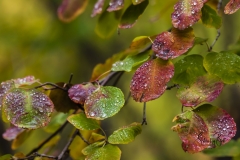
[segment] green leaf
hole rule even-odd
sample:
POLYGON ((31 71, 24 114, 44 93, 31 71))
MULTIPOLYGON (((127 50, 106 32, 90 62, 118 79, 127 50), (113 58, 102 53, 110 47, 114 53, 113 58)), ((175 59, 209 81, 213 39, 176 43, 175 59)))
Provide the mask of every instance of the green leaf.
POLYGON ((105 140, 106 138, 106 137, 100 134, 93 132, 92 132, 91 136, 88 141, 90 142, 88 143, 94 143, 98 141, 105 140))
POLYGON ((141 133, 142 129, 142 125, 139 123, 132 123, 131 125, 127 126, 125 126, 113 132, 113 134, 111 134, 108 138, 108 142, 112 144, 127 144, 131 142, 135 139, 135 137, 141 133))
POLYGON ((109 12, 105 10, 101 15, 98 20, 95 30, 95 31, 98 35, 99 36, 102 38, 108 38, 114 34, 116 32, 119 19, 118 21, 118 19, 115 12, 109 12))
POLYGON ((204 59, 204 66, 209 73, 217 76, 222 79, 223 82, 229 84, 233 84, 239 82, 240 82, 240 57, 237 55, 233 53, 229 52, 222 52, 218 53, 214 52, 209 52, 204 59))
POLYGON ((144 0, 132 0, 132 3, 135 5, 142 3, 144 0))
POLYGON ((100 128, 100 127, 96 120, 87 118, 85 114, 82 112, 78 114, 74 114, 68 117, 67 119, 72 125, 78 129, 83 130, 94 130, 100 128))
POLYGON ((201 19, 204 25, 208 26, 209 27, 213 27, 217 29, 219 29, 221 27, 222 21, 221 17, 218 15, 216 11, 209 6, 208 5, 204 5, 201 11, 202 11, 202 15, 201 19))
POLYGON ((89 145, 82 150, 82 153, 85 155, 89 155, 94 153, 96 149, 101 148, 99 147, 103 147, 106 142, 104 141, 100 141, 102 142, 96 142, 89 145))
POLYGON ((120 110, 123 106, 125 102, 123 93, 122 92, 119 88, 109 86, 103 87, 104 86, 99 86, 98 90, 97 88, 89 97, 88 96, 85 102, 84 107, 87 118, 91 118, 99 120, 102 120, 112 116, 119 112, 120 110))
POLYGON ((194 45, 201 44, 199 45, 203 45, 203 43, 207 42, 208 38, 195 37, 194 41, 194 45))
POLYGON ((9 121, 16 126, 19 127, 23 128, 34 129, 46 126, 49 122, 50 120, 50 116, 53 111, 54 106, 52 102, 49 98, 49 97, 44 94, 40 91, 36 89, 27 90, 19 88, 14 88, 16 89, 13 89, 7 93, 3 100, 3 109, 4 113, 9 121))
POLYGON ((1 155, 0 160, 8 160, 12 159, 12 155, 10 154, 6 154, 2 156, 1 155))
POLYGON ((112 71, 124 71, 128 72, 132 71, 132 68, 148 60, 149 56, 149 51, 146 52, 145 52, 135 55, 126 57, 123 61, 119 61, 115 62, 112 66, 112 71))
POLYGON ((173 80, 173 82, 178 84, 189 85, 193 83, 196 79, 197 77, 202 76, 207 73, 204 68, 203 65, 203 57, 200 55, 189 55, 178 61, 174 64, 175 68, 175 73, 172 80, 173 80))
POLYGON ((153 43, 150 41, 156 38, 156 36, 150 36, 152 37, 146 36, 140 36, 135 38, 134 37, 133 41, 132 41, 130 46, 129 49, 134 50, 139 50, 143 49, 142 50, 149 46, 149 45, 153 43))
POLYGON ((28 139, 29 139, 30 136, 33 130, 24 130, 24 131, 17 135, 17 136, 13 141, 11 147, 11 148, 15 150, 16 149, 20 146, 28 139))
POLYGON ((61 126, 66 120, 69 115, 70 114, 61 113, 63 112, 58 112, 56 115, 51 118, 51 120, 47 126, 45 127, 44 128, 45 131, 51 133, 55 132, 60 126, 61 128, 61 126))
POLYGON ((86 158, 86 160, 120 160, 121 156, 121 150, 116 146, 110 145, 112 144, 108 144, 103 147, 98 148, 94 150, 92 154, 88 155, 86 158))
POLYGON ((124 28, 124 29, 133 27, 133 26, 136 22, 139 17, 144 11, 148 5, 149 1, 147 0, 146 0, 141 3, 137 5, 131 4, 126 10, 122 16, 120 21, 119 28, 124 28))

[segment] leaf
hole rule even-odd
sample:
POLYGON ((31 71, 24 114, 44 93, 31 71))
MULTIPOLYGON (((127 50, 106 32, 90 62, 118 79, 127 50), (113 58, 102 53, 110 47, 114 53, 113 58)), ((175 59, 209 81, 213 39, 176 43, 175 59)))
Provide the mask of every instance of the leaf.
POLYGON ((85 114, 82 111, 81 113, 75 114, 72 115, 67 118, 67 119, 72 125, 78 129, 83 130, 94 130, 100 128, 100 126, 97 122, 96 120, 87 118, 85 114))
POLYGON ((10 154, 4 154, 6 155, 2 155, 0 158, 0 160, 8 160, 12 159, 12 155, 10 154))
POLYGON ((213 27, 217 29, 219 29, 221 27, 222 21, 221 17, 218 15, 216 11, 209 6, 208 5, 204 5, 202 9, 202 15, 201 19, 203 23, 204 24, 209 27, 213 27))
POLYGON ((14 154, 14 158, 23 159, 21 158, 26 158, 26 157, 23 153, 19 152, 14 154))
POLYGON ((115 11, 123 9, 124 5, 124 0, 110 0, 109 7, 107 9, 108 13, 109 12, 115 11))
POLYGON ((154 41, 152 46, 152 50, 156 53, 156 56, 161 58, 165 60, 175 58, 183 54, 188 51, 192 46, 193 48, 194 40, 194 33, 192 28, 190 28, 183 30, 179 30, 175 28, 173 28, 171 32, 164 32, 158 35, 154 41))
POLYGON ((240 57, 237 55, 233 53, 229 52, 222 52, 218 53, 214 52, 209 52, 204 59, 203 63, 206 70, 211 74, 218 76, 224 83, 229 84, 233 84, 239 82, 240 82, 240 57))
POLYGON ((159 59, 153 59, 155 60, 150 60, 141 65, 136 71, 133 76, 131 82, 130 87, 130 91, 132 96, 135 101, 140 102, 145 102, 156 99, 157 98, 161 96, 165 91, 167 86, 166 85, 170 80, 172 77, 174 73, 174 67, 172 63, 172 62, 159 59))
POLYGON ((232 14, 236 12, 240 7, 240 0, 230 0, 227 4, 224 9, 224 13, 227 14, 232 14))
POLYGON ((28 139, 29 139, 30 136, 33 130, 24 130, 24 131, 17 135, 17 136, 13 141, 11 147, 13 150, 17 149, 19 147, 28 139))
POLYGON ((133 5, 137 5, 143 2, 145 0, 132 0, 133 5))
POLYGON ((195 82, 188 87, 182 87, 179 89, 178 90, 176 95, 181 102, 183 106, 192 107, 194 107, 198 105, 203 102, 210 102, 216 99, 219 95, 223 89, 224 85, 224 83, 217 77, 209 75, 204 75, 206 76, 198 77, 195 82))
POLYGON ((91 118, 99 120, 102 120, 112 116, 119 112, 122 107, 123 107, 125 100, 124 101, 124 96, 122 92, 119 88, 108 86, 105 87, 99 86, 99 88, 94 91, 89 97, 87 97, 84 107, 87 118, 91 118))
POLYGON ((120 22, 118 26, 120 28, 126 29, 127 28, 132 28, 141 14, 142 14, 148 5, 149 1, 147 0, 146 0, 141 3, 137 5, 131 4, 126 10, 123 14, 121 18, 120 22))
POLYGON ((112 71, 124 71, 128 72, 132 71, 132 68, 148 60, 150 56, 149 57, 149 52, 145 52, 135 55, 126 57, 123 61, 119 61, 115 62, 112 66, 112 71))
POLYGON ((106 142, 104 141, 99 141, 101 142, 96 142, 92 144, 89 145, 82 150, 82 153, 85 155, 89 155, 94 153, 96 149, 100 148, 104 146, 106 142))
POLYGON ((14 140, 17 136, 19 134, 24 131, 24 129, 16 127, 17 126, 12 126, 6 130, 3 134, 3 136, 2 134, 3 138, 9 141, 14 140))
POLYGON ((35 77, 33 76, 25 76, 27 77, 14 79, 13 80, 15 83, 15 87, 18 88, 24 86, 28 86, 33 84, 34 83, 39 82, 39 79, 35 79, 35 77))
POLYGON ((128 126, 125 126, 113 132, 113 134, 111 134, 108 138, 108 142, 112 144, 127 144, 131 142, 135 139, 135 137, 141 133, 142 129, 141 124, 135 122, 128 126))
POLYGON ((93 132, 92 132, 91 136, 88 141, 90 143, 94 143, 98 141, 101 141, 106 139, 106 137, 100 134, 93 132))
POLYGON ((135 38, 134 38, 130 45, 129 49, 134 49, 132 50, 139 49, 144 49, 150 45, 148 44, 152 44, 151 43, 150 39, 154 39, 156 36, 149 37, 147 36, 140 36, 135 38))
POLYGON ((193 55, 195 54, 187 56, 182 59, 178 61, 174 64, 175 68, 175 73, 173 77, 173 82, 177 84, 189 85, 193 83, 197 78, 197 77, 205 75, 207 73, 203 66, 203 57, 200 55, 193 55))
POLYGON ((203 45, 203 43, 207 42, 208 38, 195 37, 194 41, 194 45, 201 44, 199 45, 203 45))
POLYGON ((97 160, 95 159, 100 160, 120 160, 121 156, 121 150, 116 146, 110 145, 112 144, 108 144, 103 147, 98 148, 91 154, 86 157, 86 160, 97 160))
POLYGON ((96 16, 97 14, 101 14, 103 10, 104 2, 106 0, 97 0, 97 1, 94 6, 91 16, 92 17, 96 16))
POLYGON ((178 133, 180 138, 182 141, 182 146, 183 150, 190 153, 194 153, 199 152, 207 148, 214 148, 218 146, 222 145, 226 143, 235 135, 236 131, 236 125, 232 117, 222 109, 209 104, 205 104, 193 110, 188 110, 176 116, 173 121, 177 123, 176 125, 172 127, 172 130, 178 133))
POLYGON ((53 111, 54 106, 53 105, 52 101, 50 100, 48 96, 47 96, 41 92, 35 89, 27 90, 18 88, 20 89, 15 88, 8 92, 4 98, 3 103, 3 110, 8 120, 14 125, 18 127, 32 129, 34 129, 46 126, 49 122, 50 120, 50 116, 53 111))
MULTIPOLYGON (((72 109, 78 109, 78 107, 69 97, 67 92, 61 89, 54 89, 50 91, 49 97, 52 101, 56 110, 56 111, 60 112, 67 113, 72 109)), ((59 86, 62 87, 66 84, 61 82, 56 84, 59 86)))
POLYGON ((93 91, 97 89, 97 86, 92 83, 88 82, 89 83, 77 84, 72 86, 68 91, 68 95, 72 101, 75 101, 73 102, 78 103, 82 105, 84 104, 87 97, 92 94, 93 91))
POLYGON ((69 115, 70 114, 61 113, 63 112, 59 112, 54 116, 52 117, 50 122, 49 123, 45 128, 44 126, 44 131, 49 132, 47 133, 52 133, 56 131, 59 127, 61 127, 66 120, 69 115))
POLYGON ((3 99, 7 92, 12 89, 15 88, 15 85, 13 80, 7 80, 9 81, 2 82, 0 86, 0 109, 1 109, 3 104, 1 103, 3 103, 3 99))
POLYGON ((191 26, 197 22, 201 17, 201 10, 204 4, 207 0, 179 0, 174 6, 174 11, 171 16, 172 20, 172 23, 174 27, 179 29, 182 30, 183 30, 191 26))
POLYGON ((206 154, 210 156, 219 157, 231 157, 238 156, 240 153, 240 141, 239 139, 236 141, 232 140, 230 141, 226 144, 222 146, 220 146, 214 149, 206 149, 202 152, 205 154, 206 154))
POLYGON ((95 28, 95 32, 102 38, 107 38, 111 37, 114 32, 116 32, 117 28, 118 22, 119 21, 116 15, 116 12, 109 12, 105 10, 101 15, 98 20, 97 24, 95 28))
POLYGON ((65 22, 69 22, 73 20, 84 11, 87 5, 88 1, 89 0, 63 0, 61 5, 58 8, 58 16, 61 21, 65 22))

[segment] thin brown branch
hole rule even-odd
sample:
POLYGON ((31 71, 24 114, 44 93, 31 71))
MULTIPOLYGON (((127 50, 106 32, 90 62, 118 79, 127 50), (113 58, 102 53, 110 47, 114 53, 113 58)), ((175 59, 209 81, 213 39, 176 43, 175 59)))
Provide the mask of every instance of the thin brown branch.
POLYGON ((142 125, 147 125, 146 112, 146 102, 142 103, 144 104, 143 107, 143 114, 142 125))

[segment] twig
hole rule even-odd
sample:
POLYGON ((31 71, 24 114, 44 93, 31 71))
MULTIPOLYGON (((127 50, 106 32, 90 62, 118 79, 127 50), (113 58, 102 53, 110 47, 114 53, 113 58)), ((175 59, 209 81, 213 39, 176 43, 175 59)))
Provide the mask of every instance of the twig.
MULTIPOLYGON (((56 84, 49 82, 45 82, 47 83, 44 83, 40 85, 35 87, 35 89, 48 85, 55 87, 56 88, 50 88, 53 89, 57 88, 62 90, 64 91, 67 91, 67 89, 63 87, 61 87, 56 84)), ((49 88, 48 90, 50 90, 49 88)))
POLYGON ((104 86, 111 78, 115 76, 118 72, 110 72, 110 74, 101 81, 99 83, 104 86))
POLYGON ((168 90, 170 90, 176 87, 178 88, 180 86, 177 84, 173 84, 175 85, 169 86, 165 89, 168 90))
POLYGON ((14 160, 30 160, 35 158, 36 157, 44 157, 52 159, 56 159, 57 160, 57 157, 56 156, 52 156, 43 154, 40 154, 36 152, 24 158, 17 158, 15 157, 11 159, 14 160))
POLYGON ((143 107, 143 116, 142 125, 145 125, 143 124, 147 125, 146 114, 146 102, 142 103, 144 104, 143 107))
POLYGON ((59 154, 58 159, 58 160, 62 160, 63 156, 64 156, 68 149, 75 137, 79 134, 79 130, 77 128, 74 133, 65 146, 61 153, 59 154))
POLYGON ((219 38, 221 34, 220 29, 217 30, 217 35, 211 46, 210 46, 208 51, 210 51, 208 52, 212 51, 213 47, 219 38))
POLYGON ((113 86, 116 86, 124 72, 117 72, 119 73, 114 83, 113 82, 113 86))

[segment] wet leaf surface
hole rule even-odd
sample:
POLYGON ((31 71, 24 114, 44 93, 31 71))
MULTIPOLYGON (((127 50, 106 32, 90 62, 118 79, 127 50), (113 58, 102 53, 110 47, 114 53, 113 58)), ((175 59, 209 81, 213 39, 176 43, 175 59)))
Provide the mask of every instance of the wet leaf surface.
POLYGON ((148 5, 149 1, 147 0, 146 0, 141 3, 137 5, 131 4, 126 10, 123 14, 121 18, 120 22, 118 26, 120 28, 126 29, 128 28, 132 28, 141 14, 142 14, 148 5))
POLYGON ((102 120, 112 116, 119 112, 120 110, 123 106, 125 102, 123 93, 122 92, 119 88, 108 86, 99 86, 99 88, 94 91, 86 100, 84 107, 87 118, 91 118, 99 120, 102 120))
POLYGON ((63 0, 61 5, 59 6, 58 11, 58 15, 59 19, 63 21, 64 22, 69 22, 73 20, 84 11, 87 5, 88 1, 89 0, 63 0))
POLYGON ((110 0, 109 7, 107 9, 108 13, 109 12, 120 10, 124 7, 124 0, 110 0))
POLYGON ((32 129, 34 129, 46 126, 49 122, 50 120, 50 116, 53 111, 53 104, 49 97, 44 94, 41 92, 35 89, 28 90, 22 89, 18 88, 20 89, 13 89, 7 93, 3 101, 3 110, 8 120, 13 124, 18 127, 32 129))
POLYGON ((201 17, 201 10, 204 4, 207 0, 179 0, 174 6, 174 11, 172 14, 172 23, 174 27, 179 29, 182 30, 183 30, 191 26, 197 22, 201 17))
POLYGON ((170 31, 172 32, 164 32, 158 35, 154 41, 152 46, 152 50, 156 53, 156 56, 165 60, 175 58, 183 54, 188 51, 192 46, 193 48, 194 40, 195 36, 192 28, 190 28, 183 30, 179 30, 175 28, 174 28, 170 31))
POLYGON ((202 9, 202 15, 201 19, 203 24, 209 27, 215 27, 213 28, 219 29, 221 27, 222 21, 221 17, 218 15, 216 11, 209 6, 208 5, 204 5, 202 9))
POLYGON ((131 142, 135 139, 135 137, 141 133, 142 129, 142 125, 139 123, 132 123, 131 125, 127 126, 125 126, 113 132, 113 134, 111 134, 108 138, 108 142, 112 144, 127 144, 131 142))
POLYGON ((3 138, 9 141, 14 140, 17 136, 19 134, 24 131, 24 129, 16 127, 17 126, 12 126, 6 130, 3 134, 3 136, 2 134, 3 138))
POLYGON ((237 55, 233 53, 229 52, 222 52, 218 53, 214 52, 209 52, 204 59, 204 63, 203 63, 205 68, 209 73, 217 76, 225 83, 229 84, 233 84, 239 82, 240 82, 240 57, 237 55))
POLYGON ((208 75, 204 75, 206 76, 198 77, 195 82, 188 87, 182 87, 179 89, 178 90, 176 95, 181 102, 183 106, 192 107, 194 107, 204 102, 210 102, 216 99, 219 95, 223 89, 224 85, 224 83, 217 77, 208 75))
POLYGON ((200 55, 189 55, 178 61, 174 64, 175 68, 175 73, 173 78, 173 82, 177 84, 189 85, 193 83, 197 78, 197 77, 205 75, 207 73, 204 67, 203 66, 203 57, 200 55))
POLYGON ((85 114, 82 111, 81 113, 75 114, 72 115, 67 118, 68 121, 76 128, 82 130, 94 130, 100 128, 100 126, 97 122, 96 120, 87 118, 85 114))
POLYGON ((135 5, 142 3, 144 0, 132 0, 132 3, 135 5))
POLYGON ((135 101, 140 102, 145 102, 156 99, 157 98, 162 95, 165 91, 167 86, 166 85, 170 80, 172 77, 174 73, 174 67, 171 61, 166 61, 156 58, 158 59, 150 60, 148 61, 143 64, 137 69, 132 78, 130 86, 130 91, 132 96, 135 101))
POLYGON ((2 104, 4 96, 5 96, 8 91, 14 88, 15 88, 15 86, 14 81, 10 80, 8 81, 2 82, 0 86, 0 110, 1 108, 3 104, 2 104))
POLYGON ((96 16, 97 14, 101 14, 102 13, 105 0, 97 0, 97 1, 94 6, 91 16, 92 17, 96 16))
POLYGON ((224 9, 224 13, 227 14, 232 14, 236 12, 240 7, 240 0, 230 0, 227 4, 224 9))
POLYGON ((92 93, 95 89, 96 91, 97 85, 93 85, 95 84, 88 82, 90 83, 77 84, 72 86, 68 91, 68 95, 72 101, 75 101, 73 102, 81 104, 83 105, 84 104, 87 97, 92 94, 92 93))

